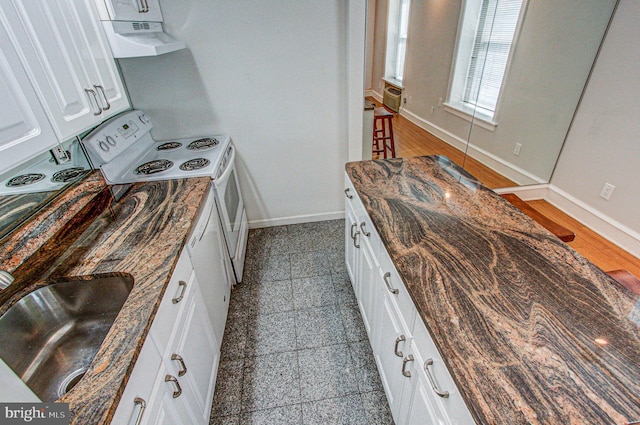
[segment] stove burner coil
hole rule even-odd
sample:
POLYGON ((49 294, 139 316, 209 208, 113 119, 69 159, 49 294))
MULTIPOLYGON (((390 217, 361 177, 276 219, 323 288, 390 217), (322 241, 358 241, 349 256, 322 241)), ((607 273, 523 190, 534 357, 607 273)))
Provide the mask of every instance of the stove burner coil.
POLYGON ((7 187, 16 187, 30 185, 44 179, 45 175, 41 173, 31 173, 27 174, 21 175, 11 178, 6 184, 7 187))
POLYGON ((162 172, 167 170, 173 166, 173 162, 165 159, 156 160, 150 161, 139 166, 134 170, 134 174, 145 174, 147 175, 162 172))
POLYGON ((209 159, 203 158, 194 158, 196 159, 189 160, 180 165, 179 168, 184 171, 191 171, 200 169, 205 167, 209 165, 210 163, 209 159))
POLYGON ((162 151, 173 150, 178 148, 182 146, 182 143, 178 142, 168 142, 160 145, 155 149, 158 151, 162 151))
POLYGON ((218 145, 219 143, 218 139, 212 138, 202 138, 204 139, 199 139, 192 142, 187 146, 187 149, 192 150, 202 150, 212 148, 218 145))
POLYGON ((66 183, 73 180, 78 177, 84 174, 85 169, 81 167, 74 167, 59 171, 53 174, 51 181, 61 183, 66 183))

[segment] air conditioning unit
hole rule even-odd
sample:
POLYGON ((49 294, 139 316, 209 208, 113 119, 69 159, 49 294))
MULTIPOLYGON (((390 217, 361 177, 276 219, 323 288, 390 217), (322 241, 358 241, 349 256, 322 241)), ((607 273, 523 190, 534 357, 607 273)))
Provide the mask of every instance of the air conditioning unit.
POLYGON ((401 105, 402 91, 399 89, 390 85, 386 85, 383 94, 383 104, 389 109, 394 111, 398 113, 401 105))

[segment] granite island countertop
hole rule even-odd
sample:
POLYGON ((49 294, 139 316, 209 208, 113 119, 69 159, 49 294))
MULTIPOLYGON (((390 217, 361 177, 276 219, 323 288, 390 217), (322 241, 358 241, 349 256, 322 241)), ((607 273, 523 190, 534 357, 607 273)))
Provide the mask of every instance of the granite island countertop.
POLYGON ((210 184, 210 179, 206 177, 134 184, 121 200, 115 202, 100 175, 94 174, 87 179, 89 189, 68 198, 66 206, 78 205, 82 208, 66 218, 64 212, 57 212, 50 220, 52 224, 65 219, 65 224, 56 229, 54 234, 39 243, 27 259, 19 258, 28 246, 28 232, 43 233, 38 222, 19 230, 19 236, 5 243, 0 249, 3 254, 3 266, 14 274, 16 281, 8 288, 0 293, 0 314, 29 292, 64 277, 100 275, 128 275, 134 278, 134 286, 131 292, 84 377, 65 395, 57 401, 70 403, 71 424, 108 424, 116 409, 170 278, 210 184))
POLYGON ((446 157, 431 156, 347 163, 346 171, 351 180, 471 413, 478 424, 622 424, 640 419, 640 298, 620 285, 582 256, 450 161, 446 157))

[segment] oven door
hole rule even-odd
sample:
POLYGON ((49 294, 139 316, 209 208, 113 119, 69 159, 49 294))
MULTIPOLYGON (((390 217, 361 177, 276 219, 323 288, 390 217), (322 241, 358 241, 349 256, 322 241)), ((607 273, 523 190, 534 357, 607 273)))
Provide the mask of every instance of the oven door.
POLYGON ((244 208, 242 196, 235 166, 235 147, 230 143, 221 162, 221 166, 218 172, 214 182, 216 190, 216 199, 227 245, 229 251, 229 255, 232 259, 235 255, 240 233, 244 208))

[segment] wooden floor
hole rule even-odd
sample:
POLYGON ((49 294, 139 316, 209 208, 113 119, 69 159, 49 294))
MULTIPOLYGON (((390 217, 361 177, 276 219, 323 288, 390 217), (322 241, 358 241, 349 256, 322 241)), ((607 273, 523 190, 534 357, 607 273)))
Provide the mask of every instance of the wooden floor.
MULTIPOLYGON (((399 115, 395 115, 393 121, 394 137, 397 157, 408 157, 438 154, 445 155, 464 168, 481 181, 485 186, 492 188, 513 187, 518 185, 475 160, 471 158, 464 159, 464 153, 426 131, 399 115)), ((640 260, 607 240, 572 218, 568 216, 544 200, 526 202, 531 206, 550 219, 575 232, 577 238, 568 244, 603 270, 608 271, 619 269, 627 270, 636 276, 640 278, 640 260)), ((380 106, 373 98, 368 99, 380 106)))
MULTIPOLYGON (((393 119, 393 129, 396 152, 396 157, 408 158, 418 156, 440 154, 448 157, 457 164, 461 166, 479 180, 486 186, 490 188, 512 187, 517 186, 517 184, 492 170, 481 163, 471 158, 465 158, 465 153, 461 151, 428 132, 419 127, 400 115, 396 114, 393 119)), ((380 106, 380 103, 368 97, 368 99, 380 106)))

